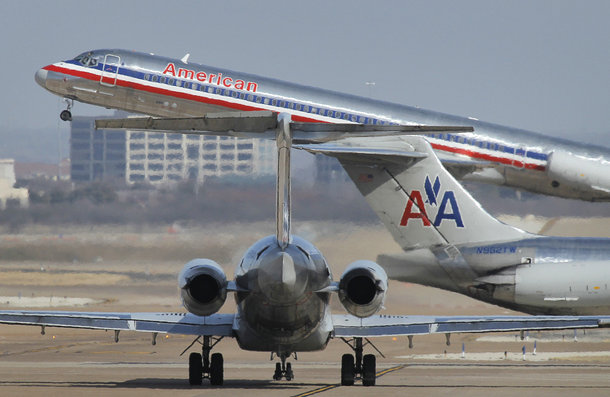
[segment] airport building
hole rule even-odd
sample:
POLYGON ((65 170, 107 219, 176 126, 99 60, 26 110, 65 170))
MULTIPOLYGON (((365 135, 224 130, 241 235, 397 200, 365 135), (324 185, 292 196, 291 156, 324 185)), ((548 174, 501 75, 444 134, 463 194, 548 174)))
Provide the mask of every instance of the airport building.
POLYGON ((14 187, 16 180, 14 168, 15 164, 14 159, 0 159, 0 210, 4 210, 9 202, 13 202, 18 204, 22 207, 27 207, 29 203, 29 193, 27 188, 16 188, 14 187))
POLYGON ((320 155, 316 155, 315 158, 316 182, 321 183, 330 183, 328 184, 351 181, 347 173, 336 158, 330 156, 320 155))
MULTIPOLYGON (((71 177, 74 182, 85 182, 97 180, 122 180, 129 184, 139 183, 164 184, 190 179, 203 183, 206 177, 231 175, 240 176, 262 176, 275 174, 275 143, 270 140, 176 134, 165 134, 156 132, 138 131, 94 130, 94 121, 100 117, 74 117, 72 123, 70 146, 71 158, 71 177)), ((113 117, 125 117, 121 115, 113 117)))
POLYGON ((94 120, 100 117, 74 117, 71 123, 70 146, 70 155, 71 163, 70 170, 71 180, 75 182, 88 182, 98 180, 124 180, 126 165, 126 135, 124 131, 116 130, 94 130, 94 120))
POLYGON ((240 176, 260 176, 273 174, 275 170, 274 142, 269 140, 253 139, 240 139, 232 137, 222 137, 180 134, 166 134, 153 132, 133 131, 127 131, 126 176, 126 182, 130 184, 141 182, 156 184, 189 179, 202 183, 206 177, 231 175, 240 176))

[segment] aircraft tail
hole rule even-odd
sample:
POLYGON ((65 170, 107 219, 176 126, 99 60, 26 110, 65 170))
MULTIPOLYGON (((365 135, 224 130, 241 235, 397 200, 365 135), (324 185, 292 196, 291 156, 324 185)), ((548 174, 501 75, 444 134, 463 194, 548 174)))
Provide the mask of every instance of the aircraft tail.
POLYGON ((499 221, 486 212, 481 206, 453 177, 440 162, 429 144, 424 138, 415 136, 375 140, 359 138, 353 138, 329 144, 299 146, 313 153, 322 153, 337 157, 366 200, 392 234, 395 240, 406 250, 438 246, 457 245, 464 243, 502 241, 524 238, 528 233, 499 221))

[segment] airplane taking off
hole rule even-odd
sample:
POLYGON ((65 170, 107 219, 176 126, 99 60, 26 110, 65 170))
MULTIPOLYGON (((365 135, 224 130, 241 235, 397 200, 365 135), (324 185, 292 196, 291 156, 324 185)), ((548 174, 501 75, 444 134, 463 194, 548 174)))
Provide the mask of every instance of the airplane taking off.
MULTIPOLYGON (((289 358, 299 352, 323 350, 332 338, 341 338, 355 353, 343 354, 341 362, 341 385, 352 385, 359 379, 366 386, 374 386, 376 377, 376 355, 363 353, 370 337, 445 333, 448 341, 451 333, 610 327, 610 316, 451 316, 447 317, 374 315, 382 308, 388 285, 386 272, 377 264, 370 261, 356 261, 347 267, 338 282, 334 282, 328 265, 321 252, 310 243, 290 233, 290 152, 294 137, 311 131, 311 125, 291 122, 288 114, 275 115, 269 112, 264 114, 245 113, 227 116, 204 117, 199 123, 208 127, 206 134, 225 133, 238 130, 257 133, 274 128, 276 136, 278 159, 276 194, 276 235, 263 238, 250 247, 236 267, 234 281, 228 281, 222 268, 211 259, 195 259, 185 265, 178 278, 183 303, 188 313, 106 313, 59 311, 0 311, 0 323, 41 326, 43 333, 47 326, 114 330, 117 343, 121 330, 153 333, 153 345, 158 333, 197 335, 195 342, 202 339, 202 353, 192 352, 189 357, 189 383, 198 386, 207 377, 214 386, 224 381, 223 355, 210 352, 222 338, 233 337, 243 350, 270 352, 280 358, 272 378, 291 380, 294 376, 289 358), (237 305, 237 314, 217 314, 229 291, 234 293, 237 305), (335 291, 348 315, 331 315, 329 301, 335 291)), ((400 179, 422 189, 429 175, 436 174, 446 183, 444 170, 425 139, 417 136, 400 137, 412 149, 342 147, 320 146, 328 153, 343 153, 349 157, 340 159, 366 168, 379 161, 385 164, 398 164, 407 169, 400 179)), ((443 228, 446 223, 469 223, 469 215, 477 222, 483 216, 465 206, 460 214, 455 210, 464 193, 454 194, 438 185, 435 179, 430 188, 439 199, 440 210, 433 222, 443 228)), ((361 126, 327 124, 318 126, 315 131, 329 137, 354 131, 361 134, 361 126)), ((401 133, 423 134, 416 126, 407 126, 401 133)), ((371 187, 377 184, 376 171, 371 171, 371 187)), ((310 144, 298 148, 310 150, 310 144)))
POLYGON ((376 138, 375 146, 359 137, 323 144, 301 146, 313 153, 321 153, 337 157, 367 201, 405 252, 397 255, 380 255, 377 260, 387 272, 390 278, 449 290, 491 303, 531 314, 567 315, 610 314, 610 238, 583 238, 553 237, 531 234, 500 222, 487 213, 440 164, 429 145, 422 140, 410 137, 397 144, 397 139, 387 140, 376 138), (353 153, 359 148, 366 148, 370 151, 387 149, 413 151, 428 155, 415 165, 380 159, 367 163, 355 158, 353 153))
POLYGON ((41 86, 53 93, 68 99, 68 108, 60 113, 63 120, 71 120, 70 109, 74 100, 105 107, 163 117, 198 117, 210 112, 263 110, 289 114, 295 122, 356 123, 377 126, 426 125, 474 126, 474 133, 456 134, 450 131, 425 135, 445 167, 457 178, 509 186, 550 195, 594 201, 610 201, 610 149, 550 137, 532 132, 406 106, 320 89, 188 62, 188 55, 179 60, 138 52, 112 49, 88 51, 77 56, 73 59, 45 66, 36 72, 35 79, 41 86))

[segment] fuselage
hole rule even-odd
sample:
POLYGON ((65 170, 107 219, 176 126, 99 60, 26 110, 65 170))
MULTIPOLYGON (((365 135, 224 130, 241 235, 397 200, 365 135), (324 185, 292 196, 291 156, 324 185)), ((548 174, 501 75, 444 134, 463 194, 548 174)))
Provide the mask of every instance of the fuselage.
POLYGON ((401 255, 387 255, 379 258, 390 278, 433 286, 461 293, 491 303, 532 314, 588 315, 610 313, 610 239, 602 239, 537 236, 532 238, 495 243, 466 244, 458 246, 460 254, 448 260, 444 249, 424 249, 411 251, 401 255))
POLYGON ((70 60, 46 66, 36 73, 36 81, 51 92, 64 97, 96 105, 156 116, 175 117, 200 116, 205 113, 232 110, 268 110, 290 114, 294 121, 340 123, 350 122, 377 125, 412 124, 472 126, 476 132, 468 134, 437 134, 427 138, 446 166, 456 177, 506 185, 546 194, 596 201, 610 200, 610 149, 552 138, 532 132, 484 122, 475 119, 456 116, 281 81, 144 53, 113 49, 89 51, 70 60))
POLYGON ((249 247, 235 272, 235 282, 238 288, 235 297, 238 308, 238 324, 236 328, 238 344, 245 350, 272 351, 280 355, 288 355, 297 351, 313 351, 323 349, 328 342, 332 329, 329 305, 330 292, 319 292, 329 286, 332 280, 332 276, 326 261, 320 252, 310 243, 296 236, 292 236, 292 240, 285 249, 279 247, 275 236, 268 236, 249 247))

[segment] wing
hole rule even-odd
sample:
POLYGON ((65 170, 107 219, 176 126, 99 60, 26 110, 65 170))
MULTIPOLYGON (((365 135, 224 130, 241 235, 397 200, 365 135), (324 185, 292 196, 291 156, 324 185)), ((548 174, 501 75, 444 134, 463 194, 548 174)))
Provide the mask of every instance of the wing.
POLYGON ((229 336, 234 336, 233 330, 234 314, 218 314, 202 317, 187 313, 116 313, 94 312, 46 311, 0 311, 0 323, 7 324, 58 327, 112 330, 119 331, 123 330, 143 332, 192 335, 229 336))
POLYGON ((409 335, 464 333, 504 332, 513 331, 574 329, 610 327, 610 316, 449 316, 445 317, 423 316, 397 316, 379 315, 361 319, 350 315, 333 315, 334 337, 373 337, 409 335))
MULTIPOLYGON (((96 129, 123 129, 181 133, 186 134, 229 136, 248 138, 262 138, 275 139, 278 126, 278 114, 268 111, 258 111, 254 112, 234 112, 212 113, 200 117, 174 118, 137 117, 122 119, 102 119, 95 122, 96 129)), ((352 137, 396 136, 405 135, 423 135, 447 132, 457 133, 474 131, 473 127, 467 126, 438 126, 416 125, 374 125, 350 123, 305 123, 289 122, 294 142, 324 142, 352 137)))
MULTIPOLYGON (((443 317, 425 316, 407 316, 379 315, 361 319, 347 314, 331 315, 334 327, 333 337, 371 337, 430 334, 437 333, 475 333, 513 331, 599 328, 610 327, 610 316, 447 316, 443 317)), ((192 335, 234 336, 234 314, 218 314, 202 317, 187 313, 121 313, 54 311, 0 311, 0 323, 4 324, 92 329, 192 335)))

